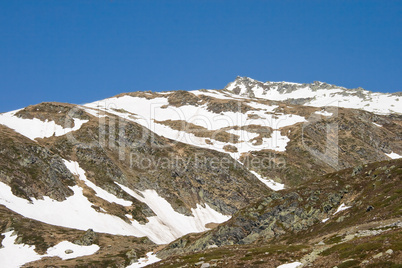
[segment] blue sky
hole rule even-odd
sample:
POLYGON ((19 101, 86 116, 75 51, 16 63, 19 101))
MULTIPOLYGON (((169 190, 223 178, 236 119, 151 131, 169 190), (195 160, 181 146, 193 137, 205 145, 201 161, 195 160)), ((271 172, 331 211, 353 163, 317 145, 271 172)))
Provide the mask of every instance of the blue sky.
POLYGON ((124 92, 142 90, 160 91, 165 90, 212 88, 222 88, 238 75, 265 81, 311 82, 317 80, 352 88, 360 86, 371 91, 394 92, 402 90, 402 1, 381 0, 345 1, 272 1, 172 0, 166 1, 148 0, 140 1, 104 0, 82 1, 74 0, 42 1, 0 1, 0 113, 45 101, 83 103, 97 100, 124 92))

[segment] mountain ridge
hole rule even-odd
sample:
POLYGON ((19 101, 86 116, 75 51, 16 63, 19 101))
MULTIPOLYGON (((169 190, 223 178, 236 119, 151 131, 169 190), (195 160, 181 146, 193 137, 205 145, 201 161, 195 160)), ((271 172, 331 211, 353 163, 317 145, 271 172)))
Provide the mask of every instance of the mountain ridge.
MULTIPOLYGON (((82 105, 58 103, 42 103, 0 115, 0 204, 4 218, 0 223, 0 232, 9 246, 14 240, 40 259, 35 265, 54 263, 76 265, 78 260, 95 262, 95 267, 110 264, 113 258, 120 268, 136 264, 141 257, 158 260, 150 251, 161 245, 182 243, 186 237, 201 237, 206 233, 220 232, 234 222, 242 222, 248 228, 255 225, 266 232, 261 237, 268 239, 270 224, 261 218, 252 223, 245 219, 239 221, 238 215, 253 209, 252 205, 271 196, 270 202, 283 202, 289 204, 302 198, 295 191, 306 186, 312 178, 353 170, 357 174, 378 162, 386 168, 372 171, 382 178, 387 178, 387 170, 392 170, 392 181, 386 181, 398 191, 400 174, 391 166, 398 166, 399 160, 390 160, 402 157, 402 116, 395 104, 399 102, 398 95, 378 95, 359 89, 349 94, 338 87, 318 82, 312 84, 280 83, 264 83, 247 78, 238 78, 223 89, 162 92, 140 92, 122 93, 110 98, 82 105), (70 261, 61 261, 55 257, 46 257, 51 248, 82 240, 77 235, 90 229, 105 241, 112 241, 122 236, 137 237, 130 248, 117 242, 111 257, 107 257, 108 247, 104 242, 94 242, 104 259, 100 260, 96 254, 77 258, 70 261), (11 219, 17 212, 19 221, 27 222, 45 237, 34 236, 11 219), (359 103, 353 108, 329 105, 334 101, 322 101, 342 97, 344 106, 359 103), (60 234, 58 239, 53 239, 49 233, 40 229, 49 225, 60 234), (392 102, 383 103, 378 110, 380 100, 393 97, 392 102), (75 239, 67 233, 74 229, 75 239), (315 99, 307 94, 316 94, 315 99)), ((297 232, 310 229, 325 213, 320 212, 316 218, 305 211, 298 215, 306 221, 295 229, 292 222, 285 222, 297 232)), ((253 232, 238 240, 248 244, 261 241, 259 232, 253 232)), ((333 195, 331 209, 339 205, 343 195, 333 195)), ((230 235, 215 239, 219 246, 225 247, 230 235)), ((163 250, 157 256, 167 258, 177 253, 163 250)), ((317 198, 314 202, 316 207, 325 206, 325 199, 317 198)), ((286 236, 289 230, 278 225, 275 229, 286 236)), ((317 180, 317 188, 330 189, 322 181, 317 180)), ((274 208, 267 206, 267 215, 277 215, 274 208)), ((361 177, 347 175, 348 179, 355 180, 361 177)), ((290 217, 295 210, 289 209, 286 217, 290 217)), ((206 247, 194 247, 198 252, 206 247)))

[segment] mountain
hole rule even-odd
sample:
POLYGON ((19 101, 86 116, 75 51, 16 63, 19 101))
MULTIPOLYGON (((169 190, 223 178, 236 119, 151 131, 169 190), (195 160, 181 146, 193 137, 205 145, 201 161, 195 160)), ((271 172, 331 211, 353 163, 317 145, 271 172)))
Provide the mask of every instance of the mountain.
POLYGON ((241 97, 271 99, 269 100, 283 101, 290 104, 297 104, 316 107, 333 106, 356 109, 360 109, 378 114, 402 113, 402 107, 398 99, 402 96, 400 92, 390 94, 384 93, 378 93, 367 91, 362 88, 350 89, 317 81, 310 84, 306 84, 283 82, 262 82, 246 77, 237 77, 236 80, 228 84, 224 90, 229 94, 234 94, 241 97))
MULTIPOLYGON (((245 77, 238 77, 221 90, 208 90, 157 92, 133 92, 82 105, 59 103, 42 103, 0 115, 0 242, 0 265, 8 267, 79 266, 106 267, 135 267, 156 262, 153 266, 168 266, 175 262, 194 264, 212 256, 231 254, 227 264, 216 262, 220 266, 237 264, 267 267, 266 260, 259 255, 246 256, 248 251, 266 251, 278 256, 269 262, 275 267, 285 260, 303 260, 318 250, 330 250, 328 242, 318 247, 312 242, 327 235, 365 224, 386 230, 380 235, 391 235, 390 245, 395 263, 401 263, 401 249, 393 244, 400 229, 400 170, 402 151, 402 107, 399 103, 400 93, 387 94, 370 92, 362 89, 348 89, 324 83, 301 84, 284 82, 261 82, 245 77), (350 213, 340 212, 334 215, 336 208, 347 208, 350 213), (294 253, 284 256, 280 255, 283 250, 294 253), (368 214, 364 211, 370 207, 376 208, 368 214), (9 258, 23 254, 25 258, 9 258), (344 218, 338 222, 339 214, 344 218)), ((311 260, 334 265, 346 258, 331 254, 311 260)), ((365 257, 353 259, 367 266, 376 263, 365 257)), ((335 243, 338 248, 351 241, 342 237, 335 243)), ((377 247, 366 251, 378 254, 385 248, 377 247)), ((369 244, 377 238, 376 234, 365 237, 369 244)), ((387 262, 383 257, 376 259, 387 262)))

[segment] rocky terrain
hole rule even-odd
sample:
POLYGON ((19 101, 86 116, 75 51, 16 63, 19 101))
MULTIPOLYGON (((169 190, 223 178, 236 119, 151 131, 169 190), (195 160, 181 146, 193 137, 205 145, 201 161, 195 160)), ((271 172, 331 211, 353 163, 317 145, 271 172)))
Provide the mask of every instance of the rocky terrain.
POLYGON ((394 265, 401 262, 400 238, 402 223, 401 212, 401 189, 395 186, 401 184, 402 160, 392 160, 359 166, 311 179, 305 184, 291 190, 284 190, 263 198, 235 213, 232 219, 212 230, 200 235, 188 235, 170 244, 159 253, 160 256, 178 255, 180 257, 171 257, 155 266, 162 266, 176 262, 186 263, 190 260, 198 263, 201 257, 205 262, 215 259, 213 262, 230 267, 235 267, 240 265, 252 267, 258 264, 262 267, 274 267, 279 264, 298 260, 305 266, 324 267, 332 267, 347 260, 355 265, 367 267, 380 267, 386 263, 394 265), (272 255, 283 255, 279 259, 272 259, 272 255), (392 254, 383 253, 387 250, 392 254))
POLYGON ((141 267, 148 264, 158 267, 210 267, 275 267, 287 263, 318 267, 391 267, 402 264, 400 243, 401 181, 402 131, 402 112, 398 94, 371 93, 360 88, 349 89, 319 82, 304 84, 281 82, 261 82, 245 77, 239 77, 221 90, 123 93, 111 98, 83 105, 59 103, 42 103, 0 115, 0 267, 141 267), (10 258, 22 254, 25 258, 10 258))

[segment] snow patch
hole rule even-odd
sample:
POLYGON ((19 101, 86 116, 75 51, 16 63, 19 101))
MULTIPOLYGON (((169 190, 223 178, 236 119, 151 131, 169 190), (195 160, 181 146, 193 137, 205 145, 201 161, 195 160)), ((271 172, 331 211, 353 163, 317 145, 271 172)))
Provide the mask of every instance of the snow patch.
POLYGON ((205 203, 205 208, 198 203, 196 208, 191 209, 193 216, 186 216, 175 211, 171 205, 154 190, 145 190, 138 193, 123 185, 116 183, 118 185, 129 194, 138 200, 148 205, 157 216, 148 217, 149 222, 143 226, 144 230, 147 230, 148 237, 157 243, 161 244, 172 241, 188 233, 201 232, 208 230, 210 230, 204 226, 209 223, 221 223, 230 219, 230 216, 224 215, 214 210, 205 203))
POLYGON ((324 223, 330 219, 328 218, 326 218, 321 221, 324 223))
MULTIPOLYGON (((211 208, 207 205, 204 207, 198 204, 196 208, 191 210, 194 216, 186 216, 174 211, 170 204, 153 190, 148 190, 141 193, 145 196, 143 198, 128 188, 123 186, 125 191, 141 201, 145 201, 158 216, 148 218, 149 222, 144 225, 133 219, 130 224, 116 216, 96 211, 92 206, 93 205, 83 194, 83 189, 77 185, 70 187, 74 192, 73 195, 60 202, 45 196, 43 200, 39 200, 32 198, 32 202, 14 195, 11 190, 10 186, 0 182, 0 203, 15 212, 29 218, 50 224, 60 226, 82 230, 87 230, 91 228, 96 232, 106 233, 118 235, 126 235, 140 237, 146 236, 154 242, 158 244, 166 244, 188 233, 210 230, 204 226, 208 223, 221 223, 229 219, 231 216, 222 215, 211 208)), ((85 173, 77 164, 71 161, 65 161, 65 163, 72 173, 79 175, 80 180, 86 181, 85 173)), ((117 197, 110 199, 109 196, 105 199, 116 201, 117 197)))
POLYGON ((17 235, 12 235, 13 231, 10 231, 2 234, 6 236, 5 237, 2 242, 3 248, 0 248, 0 267, 8 267, 6 268, 20 267, 26 263, 38 260, 43 257, 34 251, 35 246, 33 246, 22 244, 14 244, 17 237, 17 235))
POLYGON ((34 251, 35 247, 30 245, 22 244, 15 244, 15 242, 17 235, 12 235, 14 231, 10 231, 2 234, 6 237, 2 241, 3 248, 0 248, 0 267, 6 267, 8 268, 19 267, 27 263, 39 260, 45 257, 59 257, 64 260, 71 259, 83 256, 91 255, 97 252, 101 248, 97 245, 83 246, 77 245, 67 241, 63 241, 53 247, 47 249, 47 254, 40 255, 34 251), (70 254, 66 254, 65 251, 68 249, 74 251, 70 254))
POLYGON ((144 267, 146 266, 160 261, 162 259, 160 259, 152 252, 150 252, 146 254, 146 257, 142 258, 139 259, 138 262, 132 264, 126 267, 129 268, 137 268, 144 267))
POLYGON ((116 216, 98 212, 91 206, 93 205, 83 194, 83 189, 76 185, 70 188, 74 191, 74 195, 61 202, 57 201, 45 196, 43 200, 39 200, 32 198, 32 202, 22 198, 13 195, 10 187, 0 181, 0 203, 15 212, 29 218, 50 224, 60 226, 82 230, 87 230, 91 228, 97 232, 119 235, 128 235, 140 237, 147 235, 142 230, 142 225, 138 224, 134 226, 127 223, 116 216))
POLYGON ((397 159, 402 158, 402 156, 396 153, 392 152, 389 154, 385 154, 392 159, 397 159))
POLYGON ((99 118, 106 117, 106 115, 104 111, 92 109, 93 108, 84 108, 83 110, 87 113, 88 113, 94 116, 99 118))
POLYGON ((338 207, 337 211, 332 215, 338 214, 337 213, 350 208, 352 206, 347 206, 343 203, 338 207))
POLYGON ((6 125, 8 127, 25 136, 30 139, 35 141, 36 138, 47 138, 53 136, 61 136, 73 131, 80 129, 82 125, 89 120, 84 120, 73 118, 74 122, 74 127, 70 128, 65 128, 57 124, 53 121, 42 121, 36 118, 30 119, 26 119, 20 118, 14 115, 20 110, 16 111, 0 114, 0 124, 6 125))
POLYGON ((47 254, 42 256, 43 257, 59 257, 64 260, 76 258, 78 257, 91 255, 97 252, 100 248, 99 246, 94 244, 89 246, 83 246, 77 245, 67 241, 63 241, 53 247, 47 249, 47 254), (66 250, 72 250, 73 252, 69 254, 66 253, 66 250))
POLYGON ((285 188, 284 184, 279 183, 272 180, 273 179, 263 178, 261 175, 254 171, 249 171, 254 175, 263 183, 271 189, 275 191, 283 190, 285 188))
POLYGON ((291 263, 283 264, 276 267, 279 268, 295 268, 300 266, 301 265, 303 264, 300 262, 293 262, 291 263))
POLYGON ((329 117, 333 115, 333 113, 328 112, 324 110, 320 110, 322 111, 316 111, 315 114, 323 115, 324 116, 329 117))
POLYGON ((85 171, 81 168, 80 168, 78 163, 74 161, 71 161, 63 160, 67 168, 74 174, 79 176, 80 180, 84 181, 85 184, 96 192, 96 196, 100 197, 101 198, 110 203, 114 203, 119 204, 123 206, 131 206, 133 202, 119 198, 103 189, 99 187, 92 182, 87 179, 85 173, 85 171))

